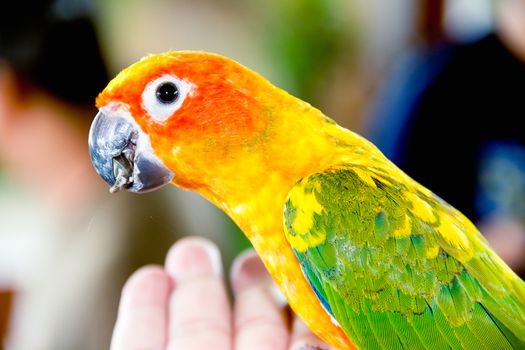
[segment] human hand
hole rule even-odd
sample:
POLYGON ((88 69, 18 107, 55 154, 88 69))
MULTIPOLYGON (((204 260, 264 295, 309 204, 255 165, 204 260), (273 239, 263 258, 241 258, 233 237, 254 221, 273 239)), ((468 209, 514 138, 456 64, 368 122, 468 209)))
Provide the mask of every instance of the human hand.
POLYGON ((245 350, 301 350, 330 349, 327 345, 312 334, 300 320, 294 317, 291 321, 289 315, 276 298, 275 287, 259 258, 253 251, 241 254, 235 261, 232 268, 231 277, 232 288, 234 292, 234 302, 233 309, 230 305, 222 277, 222 267, 219 250, 214 244, 202 238, 185 238, 178 241, 169 251, 164 268, 157 266, 144 267, 135 272, 128 280, 123 290, 117 319, 111 345, 111 350, 162 349, 206 350, 210 349, 225 350, 234 349, 245 350))

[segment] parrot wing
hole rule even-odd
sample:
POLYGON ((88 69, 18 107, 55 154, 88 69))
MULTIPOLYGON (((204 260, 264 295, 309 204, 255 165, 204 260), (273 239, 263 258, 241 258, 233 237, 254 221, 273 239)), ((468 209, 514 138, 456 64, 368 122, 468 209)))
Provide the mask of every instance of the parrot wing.
POLYGON ((525 285, 488 246, 485 240, 470 221, 445 202, 407 177, 396 180, 385 171, 356 165, 342 165, 306 177, 297 183, 290 192, 285 205, 284 223, 287 240, 293 248, 305 276, 325 309, 359 347, 367 349, 525 349, 525 285))

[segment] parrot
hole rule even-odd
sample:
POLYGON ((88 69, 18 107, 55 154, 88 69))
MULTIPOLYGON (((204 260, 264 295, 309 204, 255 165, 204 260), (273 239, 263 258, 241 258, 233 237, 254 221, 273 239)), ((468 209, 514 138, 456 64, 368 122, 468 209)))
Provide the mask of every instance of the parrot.
POLYGON ((110 185, 110 192, 125 190, 137 193, 152 191, 169 183, 199 193, 226 213, 246 235, 293 310, 317 336, 338 349, 525 349, 525 284, 490 247, 473 223, 444 200, 406 174, 389 160, 367 139, 339 125, 316 108, 274 85, 259 74, 230 58, 202 51, 170 51, 145 56, 116 75, 96 98, 97 113, 90 128, 88 143, 91 160, 96 171, 110 185))

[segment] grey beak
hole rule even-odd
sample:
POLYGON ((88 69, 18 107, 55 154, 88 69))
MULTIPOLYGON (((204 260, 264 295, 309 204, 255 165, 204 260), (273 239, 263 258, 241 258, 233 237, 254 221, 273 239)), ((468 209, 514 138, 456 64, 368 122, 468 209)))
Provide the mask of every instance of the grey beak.
POLYGON ((101 109, 94 119, 90 130, 88 144, 92 162, 97 172, 110 186, 110 192, 114 193, 123 189, 133 192, 141 193, 154 190, 170 182, 175 174, 164 166, 159 158, 153 153, 148 136, 142 132, 127 110, 121 107, 109 106, 101 109))

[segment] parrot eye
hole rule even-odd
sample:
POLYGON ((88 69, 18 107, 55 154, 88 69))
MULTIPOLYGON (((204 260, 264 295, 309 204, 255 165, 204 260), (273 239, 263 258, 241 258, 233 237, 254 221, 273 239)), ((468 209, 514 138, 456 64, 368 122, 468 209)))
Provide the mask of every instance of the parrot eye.
POLYGON ((142 94, 142 105, 151 117, 160 122, 165 121, 179 109, 187 95, 192 91, 193 85, 189 82, 185 80, 181 80, 175 76, 166 74, 158 78, 147 84, 142 94))
POLYGON ((179 91, 175 84, 171 82, 165 82, 167 83, 163 83, 157 88, 156 93, 157 98, 159 102, 167 104, 175 102, 179 95, 179 91))

